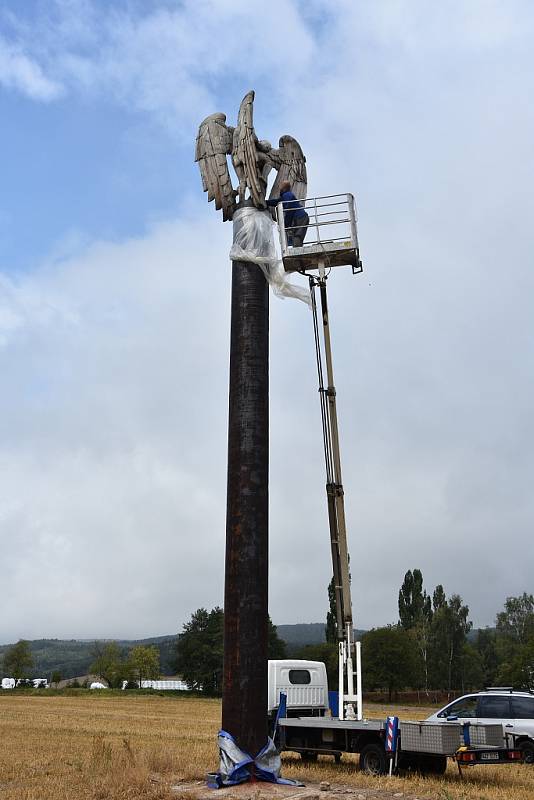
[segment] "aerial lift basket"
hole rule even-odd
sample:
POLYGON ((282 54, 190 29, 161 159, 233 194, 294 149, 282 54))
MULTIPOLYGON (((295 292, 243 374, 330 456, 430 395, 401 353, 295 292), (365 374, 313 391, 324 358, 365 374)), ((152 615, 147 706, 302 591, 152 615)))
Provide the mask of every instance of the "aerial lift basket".
POLYGON ((303 272, 340 266, 352 266, 353 273, 362 272, 362 267, 359 252, 354 196, 349 193, 311 198, 299 201, 300 206, 304 208, 309 218, 304 241, 302 246, 293 246, 293 233, 300 226, 284 227, 284 210, 290 209, 295 201, 286 201, 278 203, 276 210, 283 264, 286 272, 303 272))

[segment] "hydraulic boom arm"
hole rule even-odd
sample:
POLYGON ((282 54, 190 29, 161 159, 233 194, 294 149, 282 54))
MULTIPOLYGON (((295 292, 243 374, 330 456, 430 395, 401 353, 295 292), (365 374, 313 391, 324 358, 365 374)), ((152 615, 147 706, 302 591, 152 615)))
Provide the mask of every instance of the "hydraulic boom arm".
POLYGON ((326 472, 326 486, 336 606, 336 617, 339 646, 339 718, 349 717, 362 719, 361 674, 360 642, 354 643, 351 593, 344 504, 344 494, 342 482, 336 403, 336 392, 334 384, 326 286, 326 277, 323 269, 319 278, 310 277, 310 282, 321 409, 326 472), (315 291, 319 287, 321 305, 322 325, 319 325, 315 291), (356 650, 356 673, 353 667, 353 655, 356 650), (324 384, 323 361, 326 368, 326 388, 324 384), (320 326, 322 330, 324 353, 322 352, 320 326), (354 675, 356 675, 356 693, 354 686, 354 675))

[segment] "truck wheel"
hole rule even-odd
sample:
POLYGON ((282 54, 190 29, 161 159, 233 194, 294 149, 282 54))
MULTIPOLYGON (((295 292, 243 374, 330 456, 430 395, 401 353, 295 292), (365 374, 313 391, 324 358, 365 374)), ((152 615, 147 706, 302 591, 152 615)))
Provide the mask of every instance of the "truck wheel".
POLYGON ((316 762, 318 758, 318 754, 316 752, 310 751, 305 751, 301 752, 301 760, 304 762, 311 763, 316 762))
POLYGON ((436 756, 434 760, 434 773, 437 774, 442 775, 446 772, 447 768, 448 761, 446 756, 436 756))
POLYGON ((420 771, 424 774, 437 774, 442 775, 446 772, 447 766, 447 757, 445 756, 435 755, 421 760, 420 765, 420 771))
POLYGON ((523 755, 524 762, 530 764, 534 764, 534 742, 530 740, 526 740, 518 744, 518 746, 521 751, 523 755))
POLYGON ((368 774, 377 775, 382 775, 386 773, 386 762, 387 760, 383 746, 377 743, 369 743, 361 750, 360 757, 360 769, 368 774))

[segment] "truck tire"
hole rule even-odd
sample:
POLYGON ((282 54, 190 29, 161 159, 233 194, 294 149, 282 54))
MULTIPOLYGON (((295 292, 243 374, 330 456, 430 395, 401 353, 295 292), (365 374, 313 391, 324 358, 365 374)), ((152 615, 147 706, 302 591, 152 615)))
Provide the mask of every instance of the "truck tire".
POLYGON ((311 751, 304 751, 302 752, 301 753, 301 759, 303 762, 312 763, 317 762, 318 756, 317 752, 311 751))
POLYGON ((534 764, 534 742, 531 740, 526 740, 519 743, 518 747, 521 751, 523 755, 524 762, 528 764, 534 764))
POLYGON ((421 760, 420 769, 423 774, 435 774, 442 775, 446 772, 447 766, 447 756, 435 755, 421 760))
POLYGON ((378 743, 369 743, 361 750, 359 763, 361 771, 374 775, 382 775, 386 773, 387 769, 387 761, 384 747, 378 743))

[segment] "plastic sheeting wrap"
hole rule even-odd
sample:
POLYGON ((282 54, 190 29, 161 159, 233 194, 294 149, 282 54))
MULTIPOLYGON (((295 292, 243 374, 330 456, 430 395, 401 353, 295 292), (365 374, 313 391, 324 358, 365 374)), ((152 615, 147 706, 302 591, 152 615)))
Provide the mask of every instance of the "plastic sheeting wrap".
POLYGON ((277 254, 273 234, 273 222, 269 212, 260 210, 254 207, 245 207, 236 210, 233 217, 233 225, 234 239, 229 258, 233 261, 243 261, 255 263, 260 266, 275 295, 279 297, 290 297, 298 299, 311 306, 311 299, 309 290, 292 284, 288 279, 282 263, 277 254))
POLYGON ((218 742, 220 757, 220 767, 218 773, 208 773, 208 787, 213 788, 220 788, 239 784, 248 781, 253 776, 257 779, 267 782, 298 786, 304 786, 300 782, 280 777, 281 763, 280 756, 272 739, 268 738, 267 744, 254 758, 240 749, 231 735, 222 729, 218 735, 218 742))

